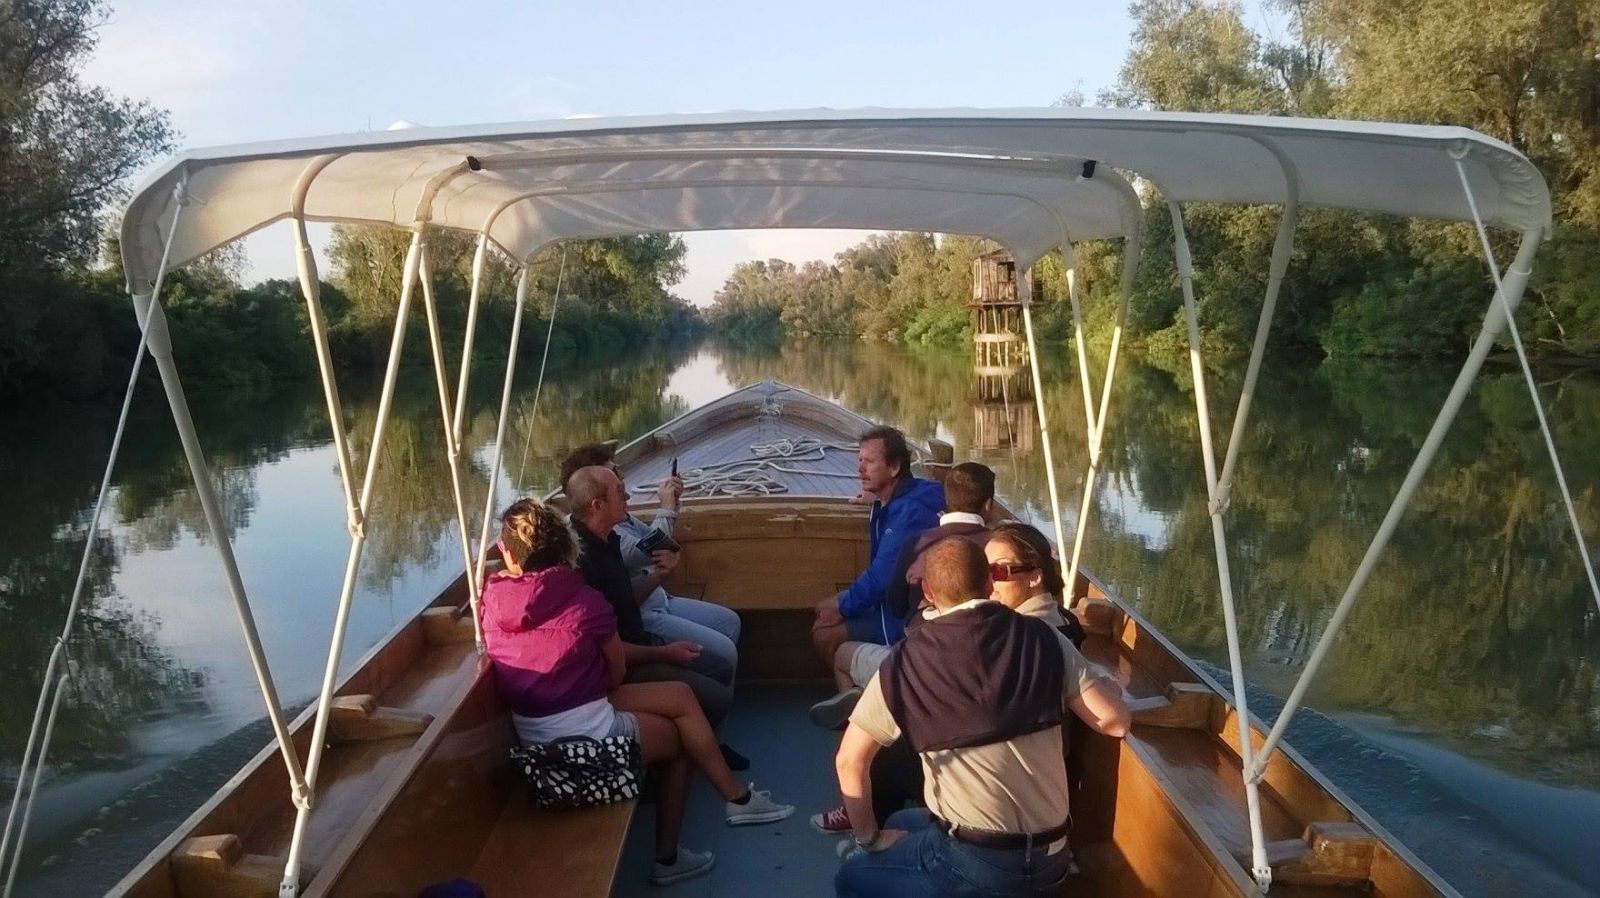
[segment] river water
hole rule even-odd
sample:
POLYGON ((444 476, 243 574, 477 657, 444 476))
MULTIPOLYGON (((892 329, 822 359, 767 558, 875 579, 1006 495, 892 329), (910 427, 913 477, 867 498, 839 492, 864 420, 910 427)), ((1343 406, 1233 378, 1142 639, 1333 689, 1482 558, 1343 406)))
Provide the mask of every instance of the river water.
MULTIPOLYGON (((1290 736, 1292 744, 1464 894, 1600 895, 1600 627, 1523 384, 1510 371, 1489 372, 1480 381, 1349 621, 1290 736)), ((85 615, 72 643, 73 675, 28 841, 18 894, 96 894, 110 885, 266 742, 261 705, 215 554, 166 407, 153 387, 137 402, 87 582, 85 615)), ((1417 366, 1269 360, 1227 518, 1252 706, 1270 717, 1297 677, 1442 400, 1453 371, 1417 366)), ((738 386, 770 377, 805 388, 993 466, 1008 505, 1045 524, 1050 503, 1027 379, 974 373, 970 354, 873 345, 793 343, 760 349, 716 345, 640 351, 599 371, 554 371, 535 411, 531 381, 518 392, 498 496, 546 491, 566 448, 595 439, 628 438, 738 386)), ((194 412, 280 694, 296 710, 310 700, 319 680, 347 545, 337 471, 320 390, 312 383, 287 383, 265 392, 193 395, 194 412)), ((1085 564, 1224 680, 1226 656, 1188 371, 1128 358, 1120 366, 1085 564)), ((63 619, 116 412, 99 404, 0 408, 0 479, 9 501, 0 532, 0 788, 12 788, 46 655, 63 619)), ((352 660, 432 597, 461 564, 438 411, 429 373, 415 369, 404 376, 378 474, 379 494, 344 654, 352 660)), ((1600 539, 1600 379, 1572 375, 1541 386, 1591 545, 1600 539)), ((1082 392, 1054 348, 1045 366, 1045 403, 1063 496, 1075 507, 1086 457, 1082 392)), ((469 508, 483 508, 498 387, 480 376, 468 410, 469 508)), ((1233 364, 1209 375, 1218 440, 1225 440, 1240 382, 1233 364)), ((351 386, 346 406, 358 452, 365 452, 376 405, 373 385, 351 386)))

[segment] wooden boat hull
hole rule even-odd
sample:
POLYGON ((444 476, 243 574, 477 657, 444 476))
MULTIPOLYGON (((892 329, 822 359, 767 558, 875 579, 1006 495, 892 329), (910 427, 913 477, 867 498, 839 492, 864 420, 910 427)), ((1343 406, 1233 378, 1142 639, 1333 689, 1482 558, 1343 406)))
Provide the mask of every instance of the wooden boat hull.
MULTIPOLYGON (((486 886, 489 895, 598 895, 610 893, 633 803, 559 814, 533 810, 519 792, 505 759, 513 732, 459 610, 466 584, 458 578, 436 601, 368 654, 339 689, 340 696, 368 695, 393 713, 348 712, 325 766, 307 854, 306 895, 413 895, 425 885, 463 875, 486 886), (378 722, 409 720, 420 726, 383 728, 378 722)), ((1074 892, 1102 895, 1252 895, 1235 719, 1226 691, 1134 611, 1086 575, 1074 587, 1089 635, 1084 654, 1115 674, 1142 709, 1124 741, 1076 731, 1068 761, 1073 774, 1074 846, 1084 873, 1074 892)), ((822 474, 773 474, 785 492, 756 497, 699 499, 687 503, 675 533, 685 556, 668 585, 671 592, 734 606, 742 616, 741 680, 815 680, 826 675, 807 638, 814 603, 845 585, 866 563, 865 507, 851 503, 853 458, 824 452, 824 465, 781 464, 822 474)), ((1421 896, 1456 893, 1292 750, 1275 754, 1263 784, 1263 815, 1275 868, 1273 895, 1421 896)), ((283 765, 269 746, 111 891, 120 896, 275 895, 292 814, 283 765)), ((634 488, 663 476, 674 455, 685 470, 734 453, 742 443, 811 437, 850 443, 866 420, 809 394, 772 384, 746 389, 672 422, 619 450, 617 462, 634 488)), ((309 731, 309 711, 294 724, 302 747, 309 731)))

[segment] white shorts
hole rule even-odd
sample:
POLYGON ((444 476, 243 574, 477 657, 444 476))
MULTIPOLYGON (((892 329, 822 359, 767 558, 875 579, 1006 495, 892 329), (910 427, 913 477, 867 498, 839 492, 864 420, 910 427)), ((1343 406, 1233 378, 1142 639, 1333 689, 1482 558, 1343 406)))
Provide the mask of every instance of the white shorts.
POLYGON ((891 652, 891 647, 867 643, 863 643, 858 646, 850 661, 849 676, 856 686, 865 687, 891 652))

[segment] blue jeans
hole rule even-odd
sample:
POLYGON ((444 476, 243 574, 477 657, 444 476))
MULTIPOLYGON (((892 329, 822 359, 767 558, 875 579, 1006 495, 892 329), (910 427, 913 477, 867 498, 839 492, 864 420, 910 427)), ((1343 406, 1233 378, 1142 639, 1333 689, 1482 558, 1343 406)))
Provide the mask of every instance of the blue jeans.
POLYGON ((1030 851, 985 849, 957 841, 935 826, 927 809, 904 809, 890 816, 884 828, 905 830, 909 834, 883 852, 858 854, 844 861, 835 879, 836 894, 842 898, 921 898, 925 896, 1023 896, 1055 894, 1070 870, 1070 854, 1063 846, 1052 855, 1044 845, 1030 851))
POLYGON ((686 641, 701 645, 700 657, 686 667, 726 686, 732 686, 737 666, 737 643, 741 630, 740 619, 735 611, 724 606, 695 599, 668 595, 664 590, 658 590, 641 604, 640 608, 645 630, 665 642, 686 641))

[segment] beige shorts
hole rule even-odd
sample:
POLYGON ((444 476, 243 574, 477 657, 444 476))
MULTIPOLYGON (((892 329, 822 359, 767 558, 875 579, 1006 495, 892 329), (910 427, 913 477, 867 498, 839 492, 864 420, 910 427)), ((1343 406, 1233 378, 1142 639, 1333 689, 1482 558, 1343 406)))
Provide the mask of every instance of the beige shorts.
POLYGON ((858 646, 850 661, 849 674, 852 681, 856 686, 865 687, 891 652, 891 647, 873 644, 863 643, 858 646))

